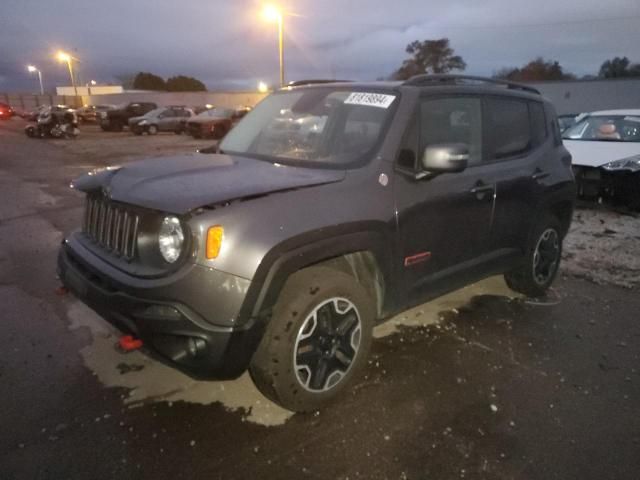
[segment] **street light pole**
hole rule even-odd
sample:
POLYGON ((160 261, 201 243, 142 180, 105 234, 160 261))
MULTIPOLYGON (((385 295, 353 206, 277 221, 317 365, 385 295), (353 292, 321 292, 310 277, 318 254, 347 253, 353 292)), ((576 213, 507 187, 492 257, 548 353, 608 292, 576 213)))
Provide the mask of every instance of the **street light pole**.
POLYGON ((77 87, 75 80, 74 73, 73 74, 72 60, 70 56, 67 60, 67 61, 69 72, 71 79, 72 85, 74 89, 74 93, 76 97, 78 96, 77 87))
POLYGON ((279 7, 272 5, 266 5, 263 10, 263 14, 266 19, 270 21, 277 21, 278 27, 279 62, 280 72, 279 70, 280 82, 280 86, 284 87, 285 83, 284 64, 284 12, 279 7))
POLYGON ((28 65, 27 69, 30 73, 37 72, 39 80, 40 90, 41 95, 44 95, 44 93, 42 77, 41 71, 39 69, 32 65, 28 65))
POLYGON ((71 55, 63 51, 59 51, 57 55, 58 60, 61 61, 66 62, 67 64, 75 96, 77 97, 78 95, 77 87, 74 75, 72 63, 74 59, 71 55))
POLYGON ((281 12, 278 16, 279 43, 279 54, 280 76, 280 86, 284 87, 285 83, 284 64, 284 27, 283 16, 281 12))
POLYGON ((37 71, 39 80, 40 88, 41 95, 44 95, 44 91, 42 77, 41 71, 38 69, 37 71))

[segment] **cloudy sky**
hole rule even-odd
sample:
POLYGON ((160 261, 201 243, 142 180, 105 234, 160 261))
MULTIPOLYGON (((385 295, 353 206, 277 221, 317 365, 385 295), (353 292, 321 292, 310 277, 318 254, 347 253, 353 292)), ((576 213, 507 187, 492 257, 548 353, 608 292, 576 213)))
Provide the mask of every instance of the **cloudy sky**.
MULTIPOLYGON (((627 56, 634 62, 640 62, 640 0, 452 0, 435 2, 431 0, 284 0, 280 2, 290 14, 285 19, 285 48, 287 79, 327 77, 369 80, 389 75, 406 59, 405 46, 411 41, 448 37, 457 53, 467 62, 467 74, 489 75, 502 67, 520 66, 536 56, 558 60, 565 69, 579 75, 596 73, 602 61, 615 56, 627 56)), ((1 0, 0 27, 0 91, 35 91, 38 81, 26 72, 26 65, 33 62, 42 70, 46 89, 69 82, 65 67, 53 60, 54 51, 61 48, 72 52, 82 62, 77 66, 82 81, 117 82, 118 76, 148 71, 164 76, 183 74, 198 77, 211 89, 233 89, 254 88, 259 79, 275 83, 278 77, 277 37, 276 26, 265 22, 259 14, 263 2, 252 0, 1 0)))

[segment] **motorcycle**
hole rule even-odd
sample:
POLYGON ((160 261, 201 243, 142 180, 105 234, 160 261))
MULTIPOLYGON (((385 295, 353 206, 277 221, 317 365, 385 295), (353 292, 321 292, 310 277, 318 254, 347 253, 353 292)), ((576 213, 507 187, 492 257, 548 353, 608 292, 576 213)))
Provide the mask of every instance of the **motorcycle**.
POLYGON ((66 107, 49 107, 42 110, 39 114, 35 125, 31 124, 25 127, 25 133, 28 137, 35 138, 42 138, 46 137, 57 138, 76 138, 80 132, 78 125, 78 119, 74 110, 66 107))

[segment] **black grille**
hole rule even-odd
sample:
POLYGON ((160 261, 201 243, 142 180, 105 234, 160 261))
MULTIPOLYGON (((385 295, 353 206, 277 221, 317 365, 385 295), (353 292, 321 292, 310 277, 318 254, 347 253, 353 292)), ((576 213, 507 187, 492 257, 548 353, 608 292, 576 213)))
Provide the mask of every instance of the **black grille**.
POLYGON ((134 259, 136 252, 136 244, 140 218, 136 213, 122 205, 110 201, 101 196, 93 196, 89 195, 86 200, 83 230, 94 243, 108 251, 127 260, 134 259))

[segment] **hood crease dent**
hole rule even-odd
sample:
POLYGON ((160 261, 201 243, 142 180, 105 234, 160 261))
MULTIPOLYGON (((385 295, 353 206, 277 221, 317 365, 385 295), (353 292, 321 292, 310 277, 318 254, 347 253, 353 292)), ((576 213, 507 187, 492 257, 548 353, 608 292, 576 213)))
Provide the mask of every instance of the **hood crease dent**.
POLYGON ((184 214, 195 209, 238 199, 329 183, 339 182, 345 178, 346 172, 342 170, 316 169, 281 165, 240 156, 194 154, 190 155, 154 158, 131 163, 117 169, 103 170, 95 173, 83 175, 72 183, 73 188, 86 192, 102 189, 115 201, 175 214, 184 214))

